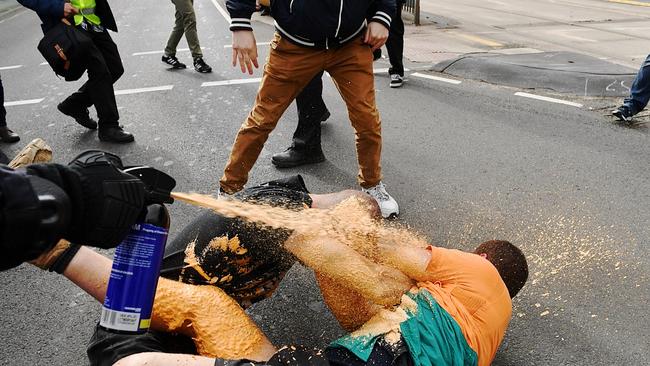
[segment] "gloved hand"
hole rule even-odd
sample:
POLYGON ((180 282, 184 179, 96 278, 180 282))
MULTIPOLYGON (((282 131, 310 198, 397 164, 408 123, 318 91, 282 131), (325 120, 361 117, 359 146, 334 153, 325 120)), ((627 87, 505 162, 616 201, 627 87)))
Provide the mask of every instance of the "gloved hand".
POLYGON ((122 171, 123 167, 120 158, 113 154, 97 150, 89 150, 79 155, 67 166, 55 164, 36 164, 26 167, 27 173, 47 180, 57 185, 69 196, 71 205, 70 214, 70 224, 63 234, 64 238, 75 243, 103 248, 111 248, 117 246, 126 235, 131 225, 135 223, 145 203, 145 187, 142 181, 131 175, 122 171))

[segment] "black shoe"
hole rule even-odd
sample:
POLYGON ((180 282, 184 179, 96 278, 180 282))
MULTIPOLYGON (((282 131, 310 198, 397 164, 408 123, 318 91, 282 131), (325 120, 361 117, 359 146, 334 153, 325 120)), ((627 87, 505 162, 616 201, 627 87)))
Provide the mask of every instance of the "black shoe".
POLYGON ((6 126, 2 126, 4 127, 0 127, 0 141, 10 143, 14 143, 19 141, 20 137, 6 126))
POLYGON ((613 115, 619 119, 619 120, 627 123, 631 123, 632 121, 632 114, 630 110, 627 106, 623 105, 612 111, 612 115, 613 115))
POLYGON ((322 115, 320 119, 320 120, 322 123, 327 121, 331 115, 329 111, 326 109, 322 115))
POLYGON ((212 72, 212 68, 208 65, 206 64, 202 58, 197 58, 195 59, 194 60, 194 67, 197 72, 202 73, 210 73, 212 72))
POLYGON ((58 104, 57 109, 62 113, 73 118, 79 124, 86 128, 91 129, 97 129, 97 122, 89 116, 89 112, 87 108, 71 108, 67 106, 63 103, 58 104))
POLYGON ((403 85, 404 77, 398 74, 391 74, 390 77, 390 87, 393 88, 398 88, 402 86, 403 85))
POLYGON ((187 66, 179 61, 175 56, 173 56, 163 55, 161 61, 162 59, 162 62, 168 65, 172 66, 173 69, 185 69, 187 66))
POLYGON ((100 127, 98 132, 98 136, 99 140, 106 142, 123 143, 134 142, 134 136, 130 133, 125 131, 119 126, 111 126, 109 127, 100 127))
POLYGON ((274 165, 279 168, 289 168, 307 164, 319 163, 326 160, 321 148, 309 150, 303 149, 298 149, 293 146, 291 146, 284 152, 273 155, 271 160, 274 165))

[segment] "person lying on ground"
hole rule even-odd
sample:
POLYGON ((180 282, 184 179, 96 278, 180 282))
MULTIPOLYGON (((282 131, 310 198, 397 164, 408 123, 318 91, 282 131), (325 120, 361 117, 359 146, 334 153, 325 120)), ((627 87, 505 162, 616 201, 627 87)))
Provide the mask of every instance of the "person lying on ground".
MULTIPOLYGON (((331 343, 324 351, 300 346, 289 346, 281 348, 266 361, 253 362, 251 357, 234 361, 226 357, 217 358, 197 356, 191 349, 174 348, 164 341, 168 335, 154 331, 138 336, 124 336, 97 329, 88 350, 92 364, 125 366, 155 364, 192 365, 384 365, 490 365, 507 328, 512 310, 511 298, 517 294, 527 279, 527 264, 522 252, 508 241, 491 241, 483 243, 472 253, 429 246, 425 248, 378 245, 378 255, 418 283, 402 297, 399 307, 389 310, 374 303, 377 299, 362 295, 353 282, 332 280, 340 274, 328 272, 328 267, 321 264, 335 259, 338 263, 353 262, 336 268, 358 265, 358 254, 345 245, 326 238, 291 238, 284 245, 301 259, 301 252, 310 252, 315 248, 321 251, 319 263, 306 259, 306 264, 314 267, 326 303, 344 328, 353 329, 364 323, 360 328, 350 334, 331 343)), ((358 282, 375 281, 383 276, 382 268, 353 271, 358 282)), ((234 340, 236 333, 216 340, 244 344, 244 339, 234 340)), ((395 290, 405 292, 399 284, 395 290)))

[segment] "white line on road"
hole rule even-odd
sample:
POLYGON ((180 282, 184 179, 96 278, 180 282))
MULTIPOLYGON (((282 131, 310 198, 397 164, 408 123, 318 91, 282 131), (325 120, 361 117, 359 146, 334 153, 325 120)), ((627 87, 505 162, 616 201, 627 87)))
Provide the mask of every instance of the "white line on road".
MULTIPOLYGON (((373 71, 374 74, 383 73, 388 73, 389 69, 390 68, 377 68, 373 69, 373 71)), ((405 72, 409 72, 411 70, 407 68, 404 69, 405 72)))
POLYGON ((42 98, 38 99, 22 100, 10 102, 4 102, 4 106, 7 107, 24 105, 35 104, 42 102, 45 98, 42 98))
POLYGON ((563 100, 554 98, 537 95, 523 92, 517 92, 513 95, 517 96, 534 99, 544 101, 561 104, 567 105, 580 108, 584 106, 581 104, 563 100))
MULTIPOLYGON (((151 55, 152 54, 161 54, 165 51, 163 50, 158 50, 156 51, 149 51, 132 53, 132 56, 151 55)), ((181 48, 176 50, 178 51, 176 52, 185 52, 190 51, 189 48, 181 48)), ((205 50, 210 48, 202 47, 201 46, 201 50, 205 50)))
MULTIPOLYGON (((270 41, 266 41, 268 42, 257 42, 256 45, 261 46, 261 45, 266 46, 270 45, 270 41)), ((224 48, 232 48, 232 45, 224 45, 224 48)))
POLYGON ((432 75, 418 73, 411 74, 411 76, 427 79, 443 82, 458 85, 456 84, 461 84, 461 81, 459 80, 450 79, 436 76, 432 75))
POLYGON ((131 89, 117 90, 115 91, 115 95, 123 95, 134 94, 151 92, 160 91, 165 91, 173 89, 173 85, 165 85, 163 86, 151 87, 141 88, 131 89))
POLYGON ((8 70, 20 68, 24 65, 13 65, 11 66, 0 67, 0 71, 4 70, 8 70))
POLYGON ((226 20, 229 24, 231 20, 229 15, 217 1, 218 0, 211 0, 212 3, 226 20))
POLYGON ((235 85, 253 83, 258 83, 263 79, 261 78, 250 78, 246 79, 240 79, 228 80, 220 81, 206 82, 202 83, 201 87, 222 86, 231 85, 235 85))
POLYGON ((49 64, 47 62, 43 62, 38 65, 40 66, 44 66, 49 64))

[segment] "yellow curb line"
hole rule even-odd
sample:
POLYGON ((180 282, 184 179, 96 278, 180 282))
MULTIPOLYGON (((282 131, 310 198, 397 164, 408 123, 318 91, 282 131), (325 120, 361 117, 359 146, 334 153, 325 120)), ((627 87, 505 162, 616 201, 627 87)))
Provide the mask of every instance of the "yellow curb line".
POLYGON ((608 0, 609 2, 625 4, 637 6, 650 7, 650 3, 641 2, 637 1, 629 0, 608 0))
POLYGON ((503 44, 487 39, 472 35, 456 32, 454 32, 454 34, 471 41, 479 43, 486 46, 493 47, 501 47, 504 45, 503 44))

